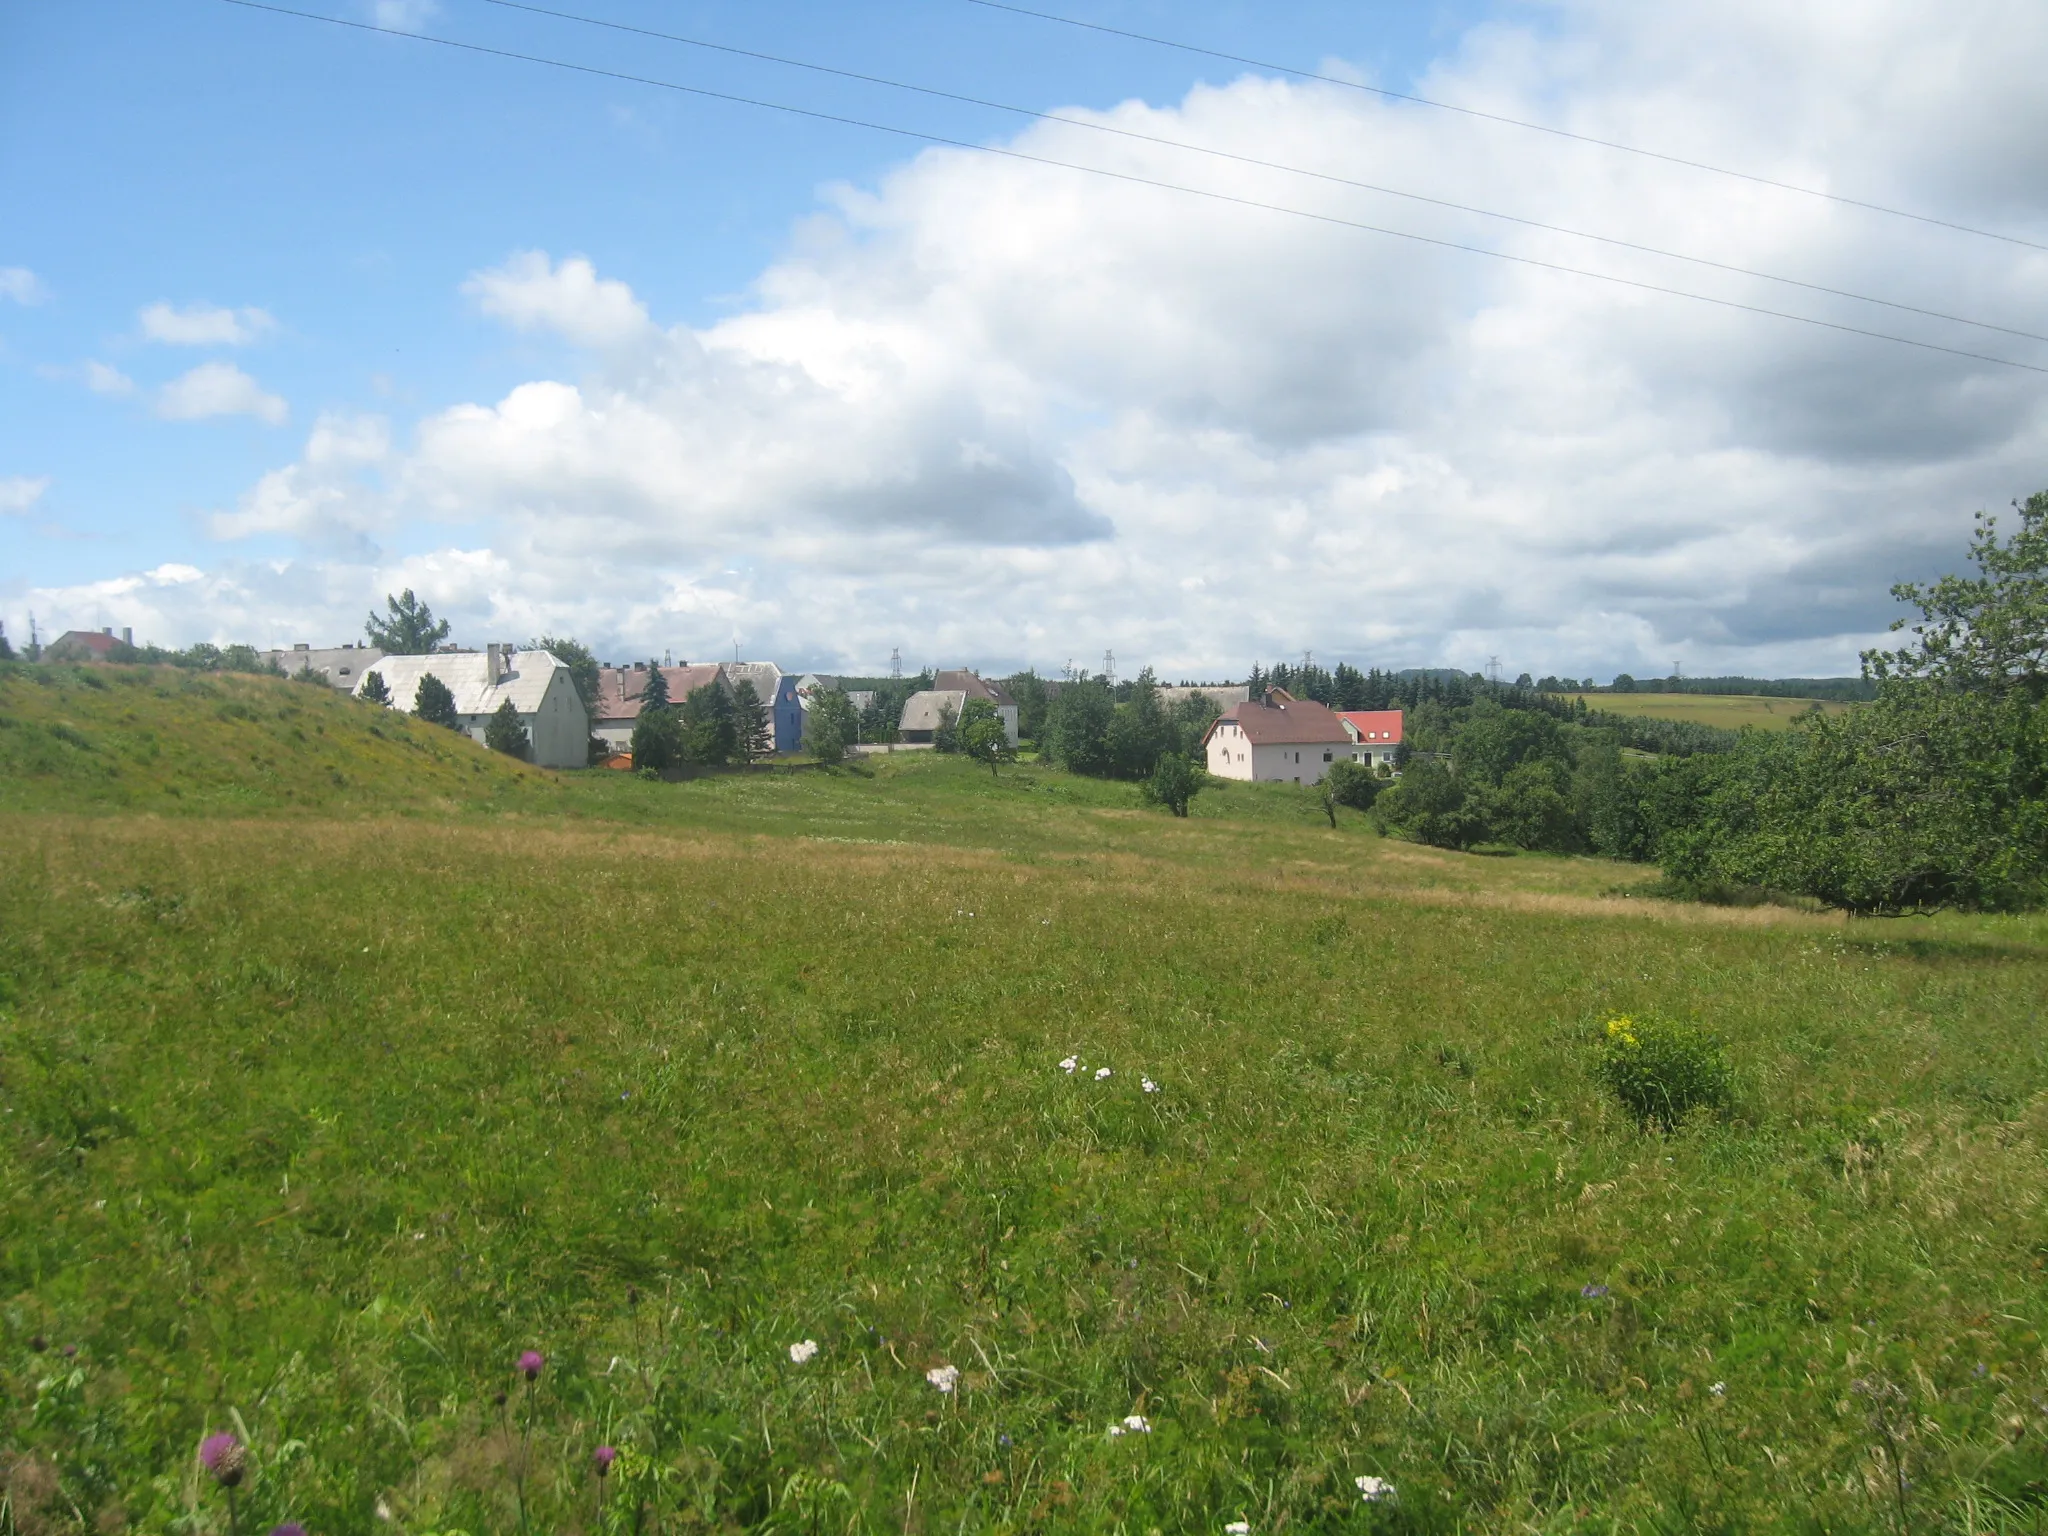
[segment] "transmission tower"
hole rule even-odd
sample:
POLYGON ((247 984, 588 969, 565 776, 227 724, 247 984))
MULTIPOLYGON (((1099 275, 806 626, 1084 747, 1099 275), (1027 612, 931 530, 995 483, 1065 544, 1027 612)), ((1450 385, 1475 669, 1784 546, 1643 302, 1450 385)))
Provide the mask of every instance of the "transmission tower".
POLYGON ((900 680, 903 674, 900 648, 892 648, 890 663, 890 678, 900 680))
POLYGON ((1490 656, 1487 663, 1487 675, 1491 683, 1498 687, 1501 677, 1501 662, 1499 656, 1490 656))
POLYGON ((1113 651, 1105 650, 1103 665, 1103 675, 1106 682, 1112 686, 1116 683, 1115 660, 1113 651))

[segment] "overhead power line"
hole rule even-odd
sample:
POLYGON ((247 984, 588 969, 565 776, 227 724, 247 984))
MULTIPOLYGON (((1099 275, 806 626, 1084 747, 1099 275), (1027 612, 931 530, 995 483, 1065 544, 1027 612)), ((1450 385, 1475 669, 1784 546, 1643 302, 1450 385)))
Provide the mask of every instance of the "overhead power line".
POLYGON ((1729 273, 2035 341, 2048 342, 2048 335, 1658 247, 1418 193, 1093 121, 817 63, 514 0, 484 0, 494 6, 784 66, 1060 124, 1129 140, 1186 151, 1256 168, 1274 170, 1348 188, 1380 194, 1729 273))
POLYGON ((1002 0, 966 0, 971 4, 1271 71, 1424 106, 1719 175, 1890 216, 2038 250, 2048 250, 2048 244, 1738 170, 1544 124, 1187 43, 1006 3, 1002 0))
POLYGON ((1246 197, 1012 149, 981 144, 899 126, 569 61, 289 8, 259 0, 221 0, 238 7, 639 85, 877 132, 936 145, 1188 195, 1223 204, 1270 212, 1484 257, 1521 266, 1591 279, 1609 284, 2029 372, 2048 374, 2048 367, 1593 270, 1246 197))

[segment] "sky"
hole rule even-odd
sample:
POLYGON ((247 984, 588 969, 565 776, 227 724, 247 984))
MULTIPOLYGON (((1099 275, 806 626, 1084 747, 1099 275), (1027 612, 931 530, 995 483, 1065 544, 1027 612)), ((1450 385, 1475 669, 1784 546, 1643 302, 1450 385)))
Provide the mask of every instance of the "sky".
POLYGON ((742 655, 828 671, 1080 664, 1218 680, 1282 658, 1563 675, 1845 675, 1900 611, 1889 587, 1963 566, 1973 516, 2048 486, 2048 339, 2048 294, 2048 10, 2035 1, 1421 0, 1413 4, 1036 0, 1033 8, 1264 62, 1243 64, 961 0, 549 0, 545 8, 980 99, 976 105, 481 0, 279 0, 352 27, 216 0, 27 0, 0 8, 0 615, 11 638, 114 625, 155 643, 340 644, 390 592, 417 590, 468 644, 574 634, 609 659, 742 655), (1734 176, 1475 116, 1484 112, 1742 173, 1734 176))

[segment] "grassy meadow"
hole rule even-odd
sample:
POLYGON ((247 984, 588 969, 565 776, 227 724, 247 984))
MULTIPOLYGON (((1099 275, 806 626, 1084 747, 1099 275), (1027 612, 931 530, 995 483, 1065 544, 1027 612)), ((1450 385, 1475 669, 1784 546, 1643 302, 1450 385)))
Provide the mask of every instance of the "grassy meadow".
POLYGON ((1794 719, 1816 707, 1829 714, 1839 714, 1854 706, 1837 701, 1742 695, 1638 692, 1633 694, 1591 693, 1568 695, 1583 700, 1589 709, 1664 720, 1683 721, 1732 730, 1747 726, 1770 730, 1789 729, 1794 719))
POLYGON ((908 753, 859 771, 788 770, 662 785, 602 772, 550 776, 300 684, 102 668, 0 675, 0 1532, 405 1532, 893 1532, 1552 1531, 2022 1532, 2047 1530, 2048 918, 1857 921, 1781 908, 1703 908, 1616 895, 1651 872, 1587 859, 1463 855, 1380 840, 1350 812, 1336 829, 1292 786, 1228 786, 1176 822, 1123 786, 908 753), (1724 1044, 1737 1084, 1732 1111, 1661 1134, 1634 1124, 1594 1075, 1603 1023, 1615 1013, 1694 1024, 1724 1044), (250 1455, 232 1506, 194 1459, 201 1437, 229 1430, 250 1455))

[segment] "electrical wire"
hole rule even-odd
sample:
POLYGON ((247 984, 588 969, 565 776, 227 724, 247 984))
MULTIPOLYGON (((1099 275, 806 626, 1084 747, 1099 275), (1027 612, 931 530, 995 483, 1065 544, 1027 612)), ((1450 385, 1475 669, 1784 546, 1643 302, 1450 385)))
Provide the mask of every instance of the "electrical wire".
POLYGON ((1478 109, 1137 32, 1032 9, 998 0, 965 0, 971 4, 1280 73, 1537 132, 1887 215, 2038 250, 2048 250, 2048 244, 1724 167, 1671 154, 1478 109))
POLYGON ((1548 271, 1582 277, 1619 286, 2034 373, 2048 374, 2048 367, 1837 322, 1398 229, 1007 148, 979 144, 903 127, 548 57, 289 8, 259 0, 221 0, 237 7, 548 67, 877 132, 946 147, 1184 194, 1223 204, 1266 211, 1548 271))
POLYGON ((1184 151, 1415 202, 1832 296, 2034 341, 2048 342, 2044 334, 1764 271, 1436 197, 1087 120, 817 63, 513 0, 483 0, 495 6, 904 91, 1184 151))

